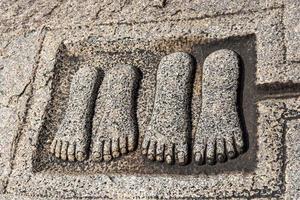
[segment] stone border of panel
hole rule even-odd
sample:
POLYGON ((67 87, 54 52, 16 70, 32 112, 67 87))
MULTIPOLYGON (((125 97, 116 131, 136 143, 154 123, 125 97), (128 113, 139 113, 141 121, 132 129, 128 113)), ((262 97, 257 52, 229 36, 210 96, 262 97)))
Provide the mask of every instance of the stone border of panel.
MULTIPOLYGON (((58 32, 48 32, 40 56, 39 67, 36 73, 32 103, 28 113, 26 128, 21 135, 16 151, 15 159, 13 163, 9 183, 6 189, 8 193, 36 196, 68 198, 74 197, 117 198, 140 198, 153 197, 170 198, 199 197, 203 198, 220 197, 260 197, 279 196, 283 193, 284 159, 284 129, 285 119, 281 117, 290 111, 285 108, 286 103, 280 101, 266 100, 258 104, 258 109, 260 114, 258 132, 258 147, 257 158, 258 162, 256 170, 250 173, 238 172, 227 174, 187 176, 166 176, 101 174, 93 175, 52 174, 43 172, 37 173, 32 173, 32 160, 34 156, 37 144, 37 137, 40 131, 47 105, 50 100, 51 85, 56 54, 57 50, 62 43, 61 36, 58 32)), ((158 38, 179 36, 183 34, 202 36, 207 39, 212 38, 222 39, 227 37, 254 34, 257 38, 257 84, 284 82, 278 75, 274 74, 267 75, 269 70, 279 69, 284 63, 284 52, 281 17, 282 9, 253 13, 179 22, 164 22, 165 25, 151 24, 121 25, 122 37, 136 35, 138 40, 148 37, 138 31, 149 30, 155 26, 163 27, 159 34, 147 33, 158 38)), ((102 40, 109 40, 122 39, 117 32, 111 33, 109 26, 104 26, 108 29, 101 29, 102 40)), ((80 36, 81 32, 75 29, 65 34, 65 38, 75 32, 74 38, 80 40, 85 36, 80 36)))

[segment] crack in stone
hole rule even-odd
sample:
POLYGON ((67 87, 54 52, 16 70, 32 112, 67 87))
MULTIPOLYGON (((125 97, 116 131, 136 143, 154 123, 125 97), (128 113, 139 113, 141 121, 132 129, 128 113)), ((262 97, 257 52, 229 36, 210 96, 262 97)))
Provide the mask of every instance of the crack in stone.
MULTIPOLYGON (((231 12, 223 14, 218 13, 214 14, 209 14, 198 17, 183 18, 175 19, 152 20, 143 21, 139 21, 131 20, 120 22, 94 23, 96 22, 88 23, 84 23, 79 25, 74 28, 69 26, 65 27, 61 27, 55 28, 57 27, 51 27, 51 30, 71 30, 75 29, 79 27, 88 26, 102 26, 123 25, 133 25, 146 24, 153 23, 174 22, 191 21, 196 20, 209 19, 218 17, 239 15, 248 14, 252 14, 275 10, 279 9, 283 10, 283 5, 278 5, 276 6, 272 6, 267 8, 263 8, 259 10, 256 9, 252 10, 246 10, 231 12)), ((18 28, 18 27, 12 30, 3 30, 3 34, 6 33, 10 33, 19 32, 23 30, 26 31, 26 30, 30 30, 30 26, 25 25, 22 27, 18 28)), ((51 22, 47 23, 45 23, 44 26, 48 26, 51 22)), ((99 17, 95 19, 97 19, 100 17, 98 16, 99 17)))
POLYGON ((25 109, 22 121, 20 122, 19 127, 17 133, 13 139, 13 142, 11 146, 9 164, 9 172, 7 176, 4 181, 4 194, 7 193, 7 187, 9 183, 9 179, 12 172, 14 168, 15 163, 14 162, 16 155, 17 150, 18 148, 18 144, 26 126, 28 114, 29 110, 31 106, 31 102, 33 97, 33 90, 34 92, 33 84, 35 80, 37 70, 39 66, 40 59, 40 55, 42 50, 43 45, 46 34, 47 31, 45 27, 43 26, 40 30, 38 42, 39 47, 36 55, 34 59, 35 61, 35 67, 34 67, 31 80, 26 87, 26 88, 30 86, 29 93, 30 93, 26 103, 25 109))
POLYGON ((10 104, 14 102, 18 103, 18 102, 20 98, 20 97, 24 95, 29 85, 31 84, 32 80, 29 80, 28 84, 27 82, 23 89, 19 94, 14 95, 9 98, 8 104, 10 104))

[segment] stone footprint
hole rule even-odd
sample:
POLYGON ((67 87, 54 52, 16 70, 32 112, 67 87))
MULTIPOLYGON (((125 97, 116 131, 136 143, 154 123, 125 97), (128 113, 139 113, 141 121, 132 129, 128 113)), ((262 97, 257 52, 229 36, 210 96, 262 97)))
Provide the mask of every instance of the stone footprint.
POLYGON ((89 134, 91 131, 91 121, 93 110, 94 103, 96 99, 97 95, 97 91, 100 83, 98 70, 94 68, 85 67, 78 70, 74 76, 71 83, 68 104, 66 112, 52 143, 50 147, 50 151, 58 158, 63 160, 76 161, 74 160, 83 161, 87 156, 88 142, 89 134))
POLYGON ((202 110, 195 136, 195 141, 193 150, 196 163, 201 164, 207 163, 212 165, 216 162, 223 162, 228 158, 233 158, 242 153, 244 148, 244 145, 240 123, 237 107, 237 95, 239 72, 239 60, 237 55, 234 51, 223 49, 214 52, 207 57, 204 63, 203 68, 202 95, 202 110))
POLYGON ((193 67, 193 60, 187 53, 177 52, 164 57, 160 62, 157 74, 157 83, 156 88, 155 101, 152 116, 149 125, 146 130, 142 145, 142 154, 146 155, 149 160, 164 161, 169 164, 173 164, 175 162, 181 165, 187 164, 188 158, 188 136, 191 128, 190 121, 190 112, 191 86, 193 67))
POLYGON ((136 102, 135 93, 137 89, 138 81, 138 74, 136 69, 129 65, 118 65, 107 72, 105 76, 102 85, 100 86, 98 98, 96 99, 95 114, 93 121, 92 142, 91 146, 92 160, 97 161, 109 161, 120 156, 132 151, 136 148, 138 133, 135 106, 136 102))

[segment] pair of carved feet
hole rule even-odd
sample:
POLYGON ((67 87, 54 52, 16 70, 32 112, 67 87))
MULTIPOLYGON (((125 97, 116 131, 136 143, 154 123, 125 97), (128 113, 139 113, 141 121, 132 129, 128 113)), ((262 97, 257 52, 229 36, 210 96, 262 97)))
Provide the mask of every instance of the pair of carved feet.
MULTIPOLYGON (((88 150, 89 132, 92 131, 91 156, 94 161, 108 161, 134 150, 138 142, 138 132, 135 105, 135 95, 139 78, 135 68, 131 66, 126 65, 116 67, 107 72, 99 89, 99 77, 97 69, 87 68, 80 69, 72 80, 67 111, 51 145, 51 151, 55 156, 64 160, 79 161, 86 159, 88 150)), ((194 159, 198 164, 222 162, 229 158, 233 158, 242 152, 244 146, 237 109, 237 92, 239 72, 239 60, 235 52, 228 50, 218 50, 207 57, 203 66, 202 95, 202 108, 200 118, 198 122, 193 148, 194 159)), ((192 85, 194 66, 193 60, 188 53, 173 53, 163 58, 160 63, 157 75, 155 101, 151 119, 142 142, 142 152, 149 160, 164 161, 169 164, 176 163, 183 165, 188 162, 188 140, 191 129, 190 103, 192 94, 192 85)))
POLYGON ((89 133, 92 132, 91 155, 94 160, 101 161, 103 160, 108 161, 121 155, 134 150, 137 140, 137 122, 135 109, 134 107, 136 98, 134 97, 138 82, 138 75, 136 71, 133 67, 127 65, 123 66, 119 65, 107 72, 100 87, 99 72, 97 69, 88 67, 78 70, 71 82, 69 99, 66 113, 51 145, 51 151, 56 157, 64 160, 75 161, 75 160, 82 161, 86 159, 89 146, 89 133))

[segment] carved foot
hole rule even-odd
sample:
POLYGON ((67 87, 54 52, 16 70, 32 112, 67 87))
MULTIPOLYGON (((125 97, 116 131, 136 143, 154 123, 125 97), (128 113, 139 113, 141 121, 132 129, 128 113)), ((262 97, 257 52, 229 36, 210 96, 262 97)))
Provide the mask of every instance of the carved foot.
POLYGON ((63 160, 76 161, 74 160, 83 161, 87 157, 87 153, 88 135, 90 131, 91 125, 91 116, 94 103, 97 96, 97 90, 99 86, 99 80, 98 71, 94 68, 90 68, 86 67, 77 71, 71 83, 68 105, 65 115, 52 143, 50 149, 51 153, 57 157, 63 160))
POLYGON ((239 72, 239 60, 237 54, 233 51, 223 49, 225 50, 219 50, 209 55, 206 59, 203 66, 202 97, 202 109, 195 137, 194 152, 194 158, 197 164, 213 164, 216 162, 224 162, 228 158, 233 158, 243 152, 244 145, 237 108, 237 95, 239 72))
POLYGON ((138 81, 138 75, 136 70, 132 66, 126 65, 119 65, 107 72, 104 78, 103 83, 100 88, 99 94, 96 103, 95 115, 93 121, 92 150, 92 159, 95 161, 109 161, 122 155, 132 151, 136 148, 137 140, 137 122, 135 108, 135 93, 137 89, 138 81))
POLYGON ((154 108, 151 120, 144 137, 142 145, 142 153, 147 156, 149 160, 164 161, 169 164, 173 164, 176 160, 177 164, 183 165, 187 163, 188 159, 188 154, 187 139, 190 129, 189 105, 191 97, 191 86, 193 67, 193 62, 191 58, 188 54, 179 52, 181 53, 174 53, 163 58, 159 66, 157 77, 157 82, 154 108))

